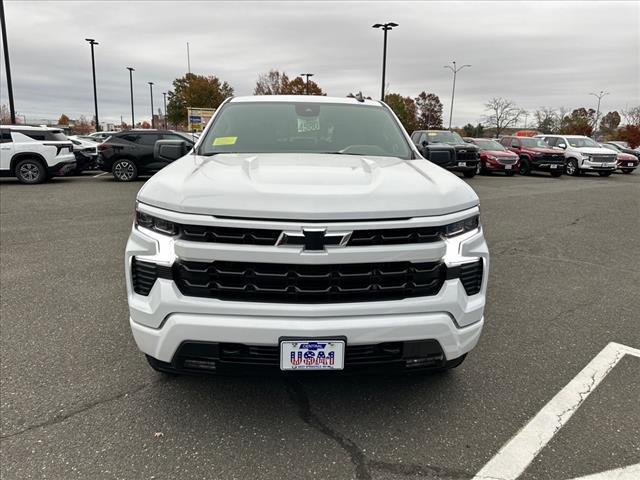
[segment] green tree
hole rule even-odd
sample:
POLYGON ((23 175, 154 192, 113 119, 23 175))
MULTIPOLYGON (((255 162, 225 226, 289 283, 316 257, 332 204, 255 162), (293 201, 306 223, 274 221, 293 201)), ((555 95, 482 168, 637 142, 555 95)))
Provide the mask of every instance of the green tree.
POLYGON ((463 136, 468 137, 475 137, 476 127, 469 123, 462 127, 463 135, 463 136))
POLYGON ((558 112, 553 108, 543 107, 535 111, 534 116, 536 120, 536 128, 539 132, 547 134, 551 133, 555 133, 559 131, 559 121, 560 121, 558 112))
POLYGON ((617 130, 621 122, 621 115, 616 111, 612 111, 614 112, 609 112, 605 115, 603 117, 600 123, 600 133, 606 136, 610 135, 617 130))
POLYGON ((406 131, 410 134, 415 130, 417 130, 417 124, 418 126, 416 104, 412 97, 404 97, 400 94, 393 93, 385 95, 385 102, 395 113, 403 125, 406 131))
POLYGON ((592 109, 587 109, 583 107, 582 108, 574 109, 570 115, 565 116, 562 122, 561 133, 569 135, 580 135, 591 136, 593 132, 593 122, 595 115, 595 111, 592 109))
POLYGON ((215 76, 206 76, 189 73, 182 77, 178 78, 173 81, 173 90, 168 92, 167 115, 168 121, 174 125, 187 125, 187 107, 202 108, 216 108, 227 98, 233 95, 233 89, 227 82, 223 82, 215 76))
POLYGON ((441 129, 442 127, 443 106, 438 96, 432 93, 427 94, 427 93, 423 91, 415 99, 415 103, 417 111, 417 129, 441 129))

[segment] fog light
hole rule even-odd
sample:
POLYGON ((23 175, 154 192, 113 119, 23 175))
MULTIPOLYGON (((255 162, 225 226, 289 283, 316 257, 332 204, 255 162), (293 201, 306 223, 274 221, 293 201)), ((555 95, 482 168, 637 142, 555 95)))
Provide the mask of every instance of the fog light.
POLYGON ((193 369, 215 371, 216 369, 216 362, 211 360, 185 359, 183 363, 184 368, 189 368, 193 369))

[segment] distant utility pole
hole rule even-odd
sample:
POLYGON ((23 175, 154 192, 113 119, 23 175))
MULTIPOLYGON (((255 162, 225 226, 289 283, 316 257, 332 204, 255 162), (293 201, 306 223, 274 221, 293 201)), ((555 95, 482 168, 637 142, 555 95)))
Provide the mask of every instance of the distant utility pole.
POLYGON ((456 67, 456 61, 452 61, 453 67, 449 65, 445 65, 444 67, 449 69, 454 73, 453 80, 453 84, 451 104, 450 111, 449 126, 449 130, 451 130, 452 122, 453 107, 454 103, 455 89, 457 72, 461 70, 466 67, 471 67, 471 65, 463 65, 460 67, 456 67))
POLYGON ((594 135, 598 128, 598 124, 600 107, 601 101, 604 96, 609 95, 609 92, 608 92, 601 90, 598 94, 594 93, 590 93, 590 95, 594 96, 598 99, 596 116, 595 118, 595 122, 593 130, 594 130, 594 135))
POLYGON ((148 82, 148 83, 150 87, 151 110, 151 127, 154 128, 155 128, 154 116, 153 97, 153 88, 154 82, 148 82))
POLYGON ((312 73, 302 73, 299 75, 306 77, 306 95, 309 95, 309 78, 315 75, 312 73))
POLYGON ((191 74, 190 56, 190 49, 189 42, 187 42, 187 53, 188 69, 188 73, 191 74))
POLYGON ((376 29, 380 28, 384 31, 383 50, 382 80, 381 93, 381 101, 384 101, 385 93, 385 83, 386 67, 387 45, 387 32, 400 25, 392 22, 382 24, 375 24, 371 27, 376 29))
POLYGON ((95 122, 96 132, 100 132, 100 128, 98 115, 97 92, 96 82, 95 63, 94 50, 94 46, 100 44, 93 39, 84 39, 90 44, 91 50, 92 67, 93 79, 94 103, 95 111, 95 122))
POLYGON ((166 100, 167 92, 163 92, 162 95, 163 95, 164 103, 164 128, 167 129, 167 105, 166 100))
POLYGON ((131 129, 135 128, 134 111, 133 87, 132 76, 132 72, 136 70, 132 67, 126 67, 127 70, 129 70, 130 76, 130 89, 131 111, 131 129))
POLYGON ((6 26, 4 8, 3 0, 0 0, 0 24, 2 32, 2 38, 5 61, 6 74, 7 78, 7 86, 9 101, 11 124, 16 124, 16 117, 13 93, 10 65, 6 26))

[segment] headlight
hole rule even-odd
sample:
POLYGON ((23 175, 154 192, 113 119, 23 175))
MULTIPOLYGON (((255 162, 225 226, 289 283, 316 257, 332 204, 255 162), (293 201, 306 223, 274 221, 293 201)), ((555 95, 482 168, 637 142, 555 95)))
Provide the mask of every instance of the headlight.
POLYGON ((539 152, 537 152, 533 154, 533 156, 538 157, 542 157, 543 155, 543 153, 539 152))
POLYGON ((590 155, 584 154, 582 154, 582 156, 583 160, 587 160, 587 161, 591 160, 591 159, 590 155))
POLYGON ((475 215, 466 219, 446 225, 443 230, 446 237, 452 237, 458 235, 477 229, 479 226, 479 215, 475 215))
POLYGON ((487 159, 489 160, 496 161, 497 159, 498 158, 492 155, 487 155, 487 159))
POLYGON ((136 210, 135 221, 135 226, 146 228, 161 234, 172 236, 177 234, 179 230, 178 225, 170 221, 155 217, 143 212, 136 210))

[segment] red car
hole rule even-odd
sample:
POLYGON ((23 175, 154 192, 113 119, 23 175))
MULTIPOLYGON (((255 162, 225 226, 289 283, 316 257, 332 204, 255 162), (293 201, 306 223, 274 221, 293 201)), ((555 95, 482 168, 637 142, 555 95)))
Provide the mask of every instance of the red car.
POLYGON ((521 137, 511 136, 503 136, 500 141, 502 145, 519 156, 520 162, 519 174, 524 175, 529 175, 531 171, 537 170, 549 172, 554 177, 559 177, 564 173, 565 167, 565 163, 564 152, 551 148, 540 138, 521 137))
POLYGON ((637 168, 639 164, 638 158, 633 155, 626 153, 617 151, 617 169, 622 171, 625 174, 629 174, 633 172, 633 170, 637 168))
POLYGON ((488 174, 496 171, 503 172, 508 176, 512 176, 519 170, 520 166, 519 156, 515 153, 508 150, 502 145, 496 141, 491 139, 473 138, 465 138, 466 141, 479 147, 480 151, 480 162, 478 165, 477 173, 483 173, 488 174))

